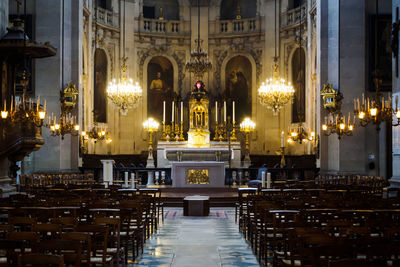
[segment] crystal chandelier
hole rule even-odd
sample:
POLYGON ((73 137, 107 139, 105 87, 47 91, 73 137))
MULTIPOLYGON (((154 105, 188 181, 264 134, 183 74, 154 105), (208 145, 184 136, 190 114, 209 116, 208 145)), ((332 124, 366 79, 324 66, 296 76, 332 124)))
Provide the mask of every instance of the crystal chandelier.
POLYGON ((346 124, 346 118, 340 113, 338 114, 331 114, 327 117, 325 117, 325 122, 322 126, 322 130, 324 134, 324 135, 328 136, 332 134, 336 134, 338 135, 338 139, 341 139, 341 136, 352 136, 354 128, 355 123, 353 118, 353 122, 351 122, 350 114, 349 112, 348 118, 346 124))
POLYGON ((268 79, 264 84, 264 81, 258 90, 258 96, 260 100, 261 104, 265 105, 267 108, 272 110, 275 116, 279 112, 281 108, 293 98, 295 92, 293 87, 290 82, 286 83, 284 79, 278 77, 277 68, 278 70, 278 65, 275 64, 274 69, 274 73, 273 78, 268 79))
POLYGON ((258 90, 258 96, 262 105, 265 105, 267 108, 272 110, 274 115, 277 115, 281 108, 293 98, 295 92, 293 87, 290 82, 286 83, 284 79, 278 77, 278 67, 277 46, 277 42, 276 38, 277 34, 276 15, 276 8, 277 4, 275 0, 275 53, 273 70, 274 72, 273 77, 269 79, 268 78, 264 84, 264 81, 258 90))
POLYGON ((123 58, 122 73, 122 78, 117 82, 114 78, 109 84, 107 91, 107 96, 114 104, 120 108, 121 114, 126 115, 128 110, 136 107, 140 100, 142 96, 142 89, 138 83, 138 82, 134 83, 132 79, 127 78, 126 71, 127 71, 126 60, 128 58, 123 58))
POLYGON ((123 10, 124 10, 123 17, 123 43, 122 72, 121 79, 117 82, 114 78, 109 84, 107 91, 107 96, 120 110, 121 114, 126 115, 129 109, 132 109, 137 106, 142 96, 142 89, 138 83, 134 83, 133 80, 127 77, 127 64, 126 66, 127 57, 125 57, 125 10, 125 0, 123 10))
POLYGON ((195 40, 197 48, 191 52, 191 56, 190 60, 186 63, 186 70, 194 74, 196 80, 198 80, 198 81, 202 79, 204 73, 212 69, 212 65, 208 57, 208 56, 207 52, 202 49, 201 46, 202 41, 200 38, 200 7, 199 0, 197 1, 198 17, 198 37, 196 41, 195 40))

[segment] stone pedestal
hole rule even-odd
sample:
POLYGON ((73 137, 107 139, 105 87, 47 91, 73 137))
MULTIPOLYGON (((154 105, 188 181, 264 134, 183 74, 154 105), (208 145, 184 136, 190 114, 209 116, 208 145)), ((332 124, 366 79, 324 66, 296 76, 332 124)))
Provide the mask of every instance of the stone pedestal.
POLYGON ((101 160, 101 162, 103 165, 103 182, 112 185, 113 183, 113 165, 115 162, 114 160, 106 159, 105 160, 101 160))

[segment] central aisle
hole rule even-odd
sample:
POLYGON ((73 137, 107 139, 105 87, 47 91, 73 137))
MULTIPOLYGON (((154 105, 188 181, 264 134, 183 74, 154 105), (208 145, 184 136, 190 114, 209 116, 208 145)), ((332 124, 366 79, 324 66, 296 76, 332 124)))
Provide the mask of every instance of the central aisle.
POLYGON ((211 209, 210 217, 184 217, 182 214, 182 208, 170 208, 165 210, 165 219, 158 232, 151 239, 146 242, 144 253, 133 266, 165 266, 182 267, 241 266, 245 266, 258 267, 259 265, 249 246, 242 237, 238 230, 238 226, 234 221, 234 209, 230 208, 219 209, 211 209))

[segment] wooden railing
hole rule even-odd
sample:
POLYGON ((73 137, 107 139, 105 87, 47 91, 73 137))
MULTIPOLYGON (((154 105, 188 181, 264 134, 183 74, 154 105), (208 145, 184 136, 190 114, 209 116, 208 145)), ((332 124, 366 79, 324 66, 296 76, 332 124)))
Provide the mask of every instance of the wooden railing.
POLYGON ((284 13, 281 14, 282 20, 281 28, 282 27, 287 27, 291 26, 300 22, 300 20, 305 20, 307 17, 307 6, 308 5, 304 4, 302 6, 292 9, 289 10, 284 13))

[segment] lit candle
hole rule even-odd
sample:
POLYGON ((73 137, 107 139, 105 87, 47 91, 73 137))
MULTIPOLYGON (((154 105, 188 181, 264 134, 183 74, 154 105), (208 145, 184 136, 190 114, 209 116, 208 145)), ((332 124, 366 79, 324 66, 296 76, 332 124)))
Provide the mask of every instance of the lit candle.
POLYGON ((183 100, 181 103, 181 122, 183 122, 183 100))
POLYGON ((215 105, 215 119, 217 123, 218 121, 218 103, 216 100, 215 105))
POLYGON ((167 102, 163 101, 163 121, 165 124, 165 113, 166 103, 167 102))
POLYGON ((226 101, 224 101, 224 121, 226 124, 226 101))
POLYGON ((172 103, 172 122, 174 122, 174 100, 172 103))
POLYGON ((233 106, 233 121, 235 121, 235 101, 232 102, 233 106))
POLYGON ((282 131, 281 134, 281 147, 284 147, 284 131, 282 131))

